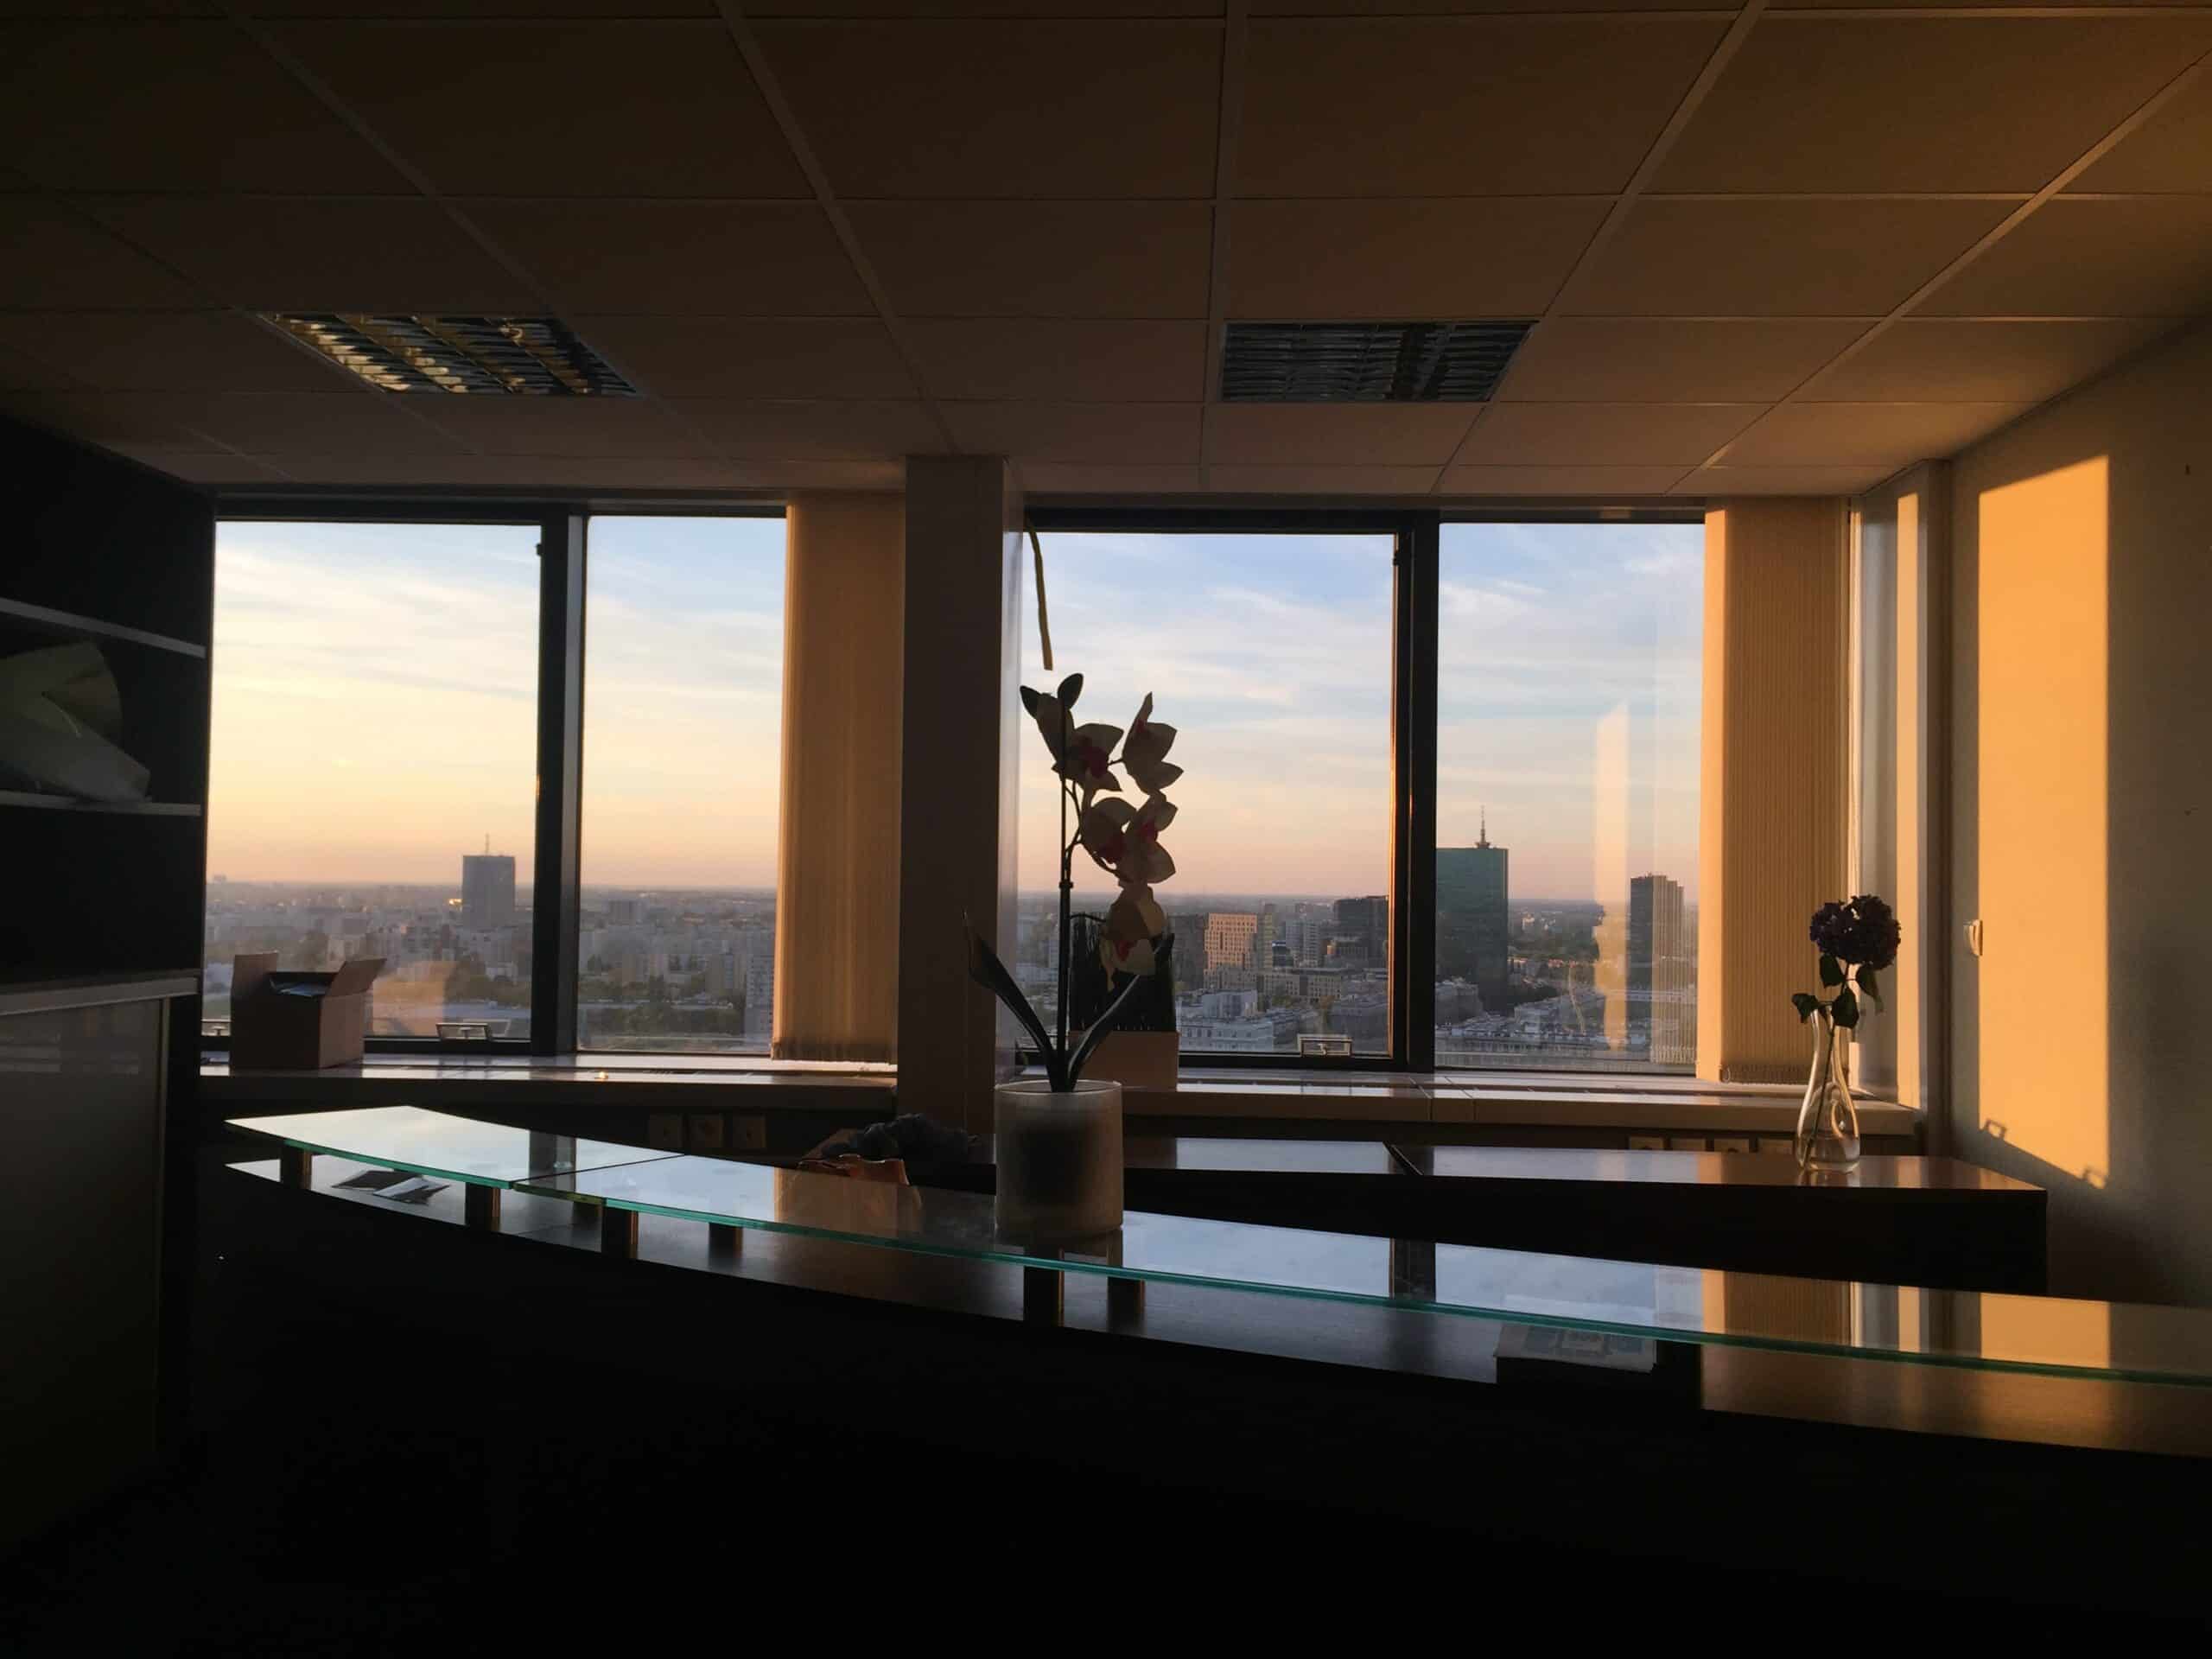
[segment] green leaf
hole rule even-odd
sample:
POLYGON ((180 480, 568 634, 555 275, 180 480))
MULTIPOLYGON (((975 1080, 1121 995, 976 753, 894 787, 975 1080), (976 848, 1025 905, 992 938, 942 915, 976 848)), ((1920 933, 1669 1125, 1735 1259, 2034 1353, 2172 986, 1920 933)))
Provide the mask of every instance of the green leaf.
POLYGON ((1791 1001, 1797 1010, 1802 1023, 1808 1020, 1821 1006, 1818 998, 1811 994, 1799 993, 1792 995, 1791 1001))
POLYGON ((1024 685, 1020 688, 1020 696, 1026 711, 1034 717, 1036 714, 1040 694, 1033 689, 1024 685))
POLYGON ((1857 988, 1873 1006, 1877 1011, 1882 1011, 1885 1007, 1874 972, 1872 969, 1862 968, 1856 976, 1857 988))
POLYGON ((1837 1025, 1846 1028, 1855 1028, 1859 1020, 1859 1008, 1857 998, 1850 988, 1847 988, 1840 993, 1834 1005, 1834 1017, 1837 1025))
POLYGON ((1846 976, 1841 965, 1833 955, 1823 953, 1819 959, 1819 971, 1822 987, 1832 988, 1845 984, 1846 976))
POLYGON ((1069 675, 1061 683, 1058 691, 1058 698, 1064 709, 1072 709, 1077 699, 1084 684, 1084 677, 1080 672, 1069 675))

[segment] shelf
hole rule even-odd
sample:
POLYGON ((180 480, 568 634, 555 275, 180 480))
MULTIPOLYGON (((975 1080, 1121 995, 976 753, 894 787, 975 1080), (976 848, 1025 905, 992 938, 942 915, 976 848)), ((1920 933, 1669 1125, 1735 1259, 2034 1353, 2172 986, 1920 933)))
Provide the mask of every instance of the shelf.
POLYGON ((0 981, 0 1016, 58 1012, 86 1007, 198 995, 200 982, 198 969, 179 969, 92 976, 75 978, 11 983, 0 981))
POLYGON ((107 803, 83 801, 62 796, 29 791, 0 790, 0 807, 19 807, 63 811, 162 817, 198 818, 204 813, 200 804, 188 803, 155 802, 107 803))
POLYGON ((0 621, 29 626, 61 639, 133 644, 204 661, 207 654, 206 647, 171 637, 110 623, 79 614, 0 597, 0 621))

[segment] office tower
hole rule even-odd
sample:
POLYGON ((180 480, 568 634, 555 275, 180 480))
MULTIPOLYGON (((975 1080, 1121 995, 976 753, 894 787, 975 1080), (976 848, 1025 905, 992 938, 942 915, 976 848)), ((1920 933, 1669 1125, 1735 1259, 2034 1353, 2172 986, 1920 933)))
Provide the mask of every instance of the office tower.
POLYGON ((1205 935, 1205 964, 1208 973, 1224 969, 1251 969, 1257 966, 1255 952, 1260 918, 1254 912, 1212 912, 1207 916, 1205 935))
POLYGON ((1436 849, 1436 893, 1438 911, 1436 958, 1439 978, 1466 978, 1478 985, 1489 1008, 1501 1007, 1508 975, 1507 960, 1510 946, 1508 849, 1488 842, 1485 815, 1475 847, 1436 849))
POLYGON ((486 853, 462 856, 462 920, 465 926, 483 929, 512 926, 516 918, 516 862, 512 856, 486 853))
POLYGON ((1382 965, 1388 959, 1389 938, 1389 902, 1385 896, 1374 895, 1338 899, 1334 906, 1335 934, 1342 954, 1342 940, 1357 940, 1357 951, 1370 964, 1382 965))
POLYGON ((1632 1012, 1648 1012, 1649 1035, 1649 1059, 1656 1063, 1686 1064, 1694 1061, 1694 1011, 1689 995, 1692 942, 1688 937, 1684 916, 1684 894, 1680 884, 1662 874, 1650 874, 1630 879, 1625 989, 1632 1012))

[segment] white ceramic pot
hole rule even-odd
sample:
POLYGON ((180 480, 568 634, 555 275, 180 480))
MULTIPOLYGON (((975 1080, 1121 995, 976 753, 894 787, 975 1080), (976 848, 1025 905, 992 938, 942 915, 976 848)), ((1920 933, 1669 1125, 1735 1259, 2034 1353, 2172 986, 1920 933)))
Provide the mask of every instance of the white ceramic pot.
POLYGON ((1112 1232, 1122 1225, 1123 1166, 1121 1084, 1113 1081, 1084 1079, 1068 1092, 1054 1092, 1042 1078, 1001 1084, 995 1090, 996 1228, 1001 1239, 1017 1243, 1080 1239, 1112 1232))

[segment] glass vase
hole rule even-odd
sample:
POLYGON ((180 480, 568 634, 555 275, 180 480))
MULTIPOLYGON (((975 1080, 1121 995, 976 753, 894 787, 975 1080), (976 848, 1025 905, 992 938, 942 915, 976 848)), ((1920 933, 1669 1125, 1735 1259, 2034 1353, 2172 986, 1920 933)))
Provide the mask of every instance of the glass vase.
POLYGON ((1796 1131, 1795 1151, 1801 1170, 1845 1173, 1857 1166, 1861 1154, 1859 1128, 1848 1084, 1849 1029, 1838 1025, 1829 1009, 1821 1007, 1811 1015, 1815 1043, 1810 1071, 1796 1131))
POLYGON ((995 1227, 1001 1240, 1018 1243, 1063 1242, 1113 1233, 1123 1224, 1123 1173, 1122 1089, 1116 1081, 1082 1079, 1069 1091, 1056 1093, 1044 1079, 1031 1079, 998 1084, 995 1102, 996 1179, 995 1227))

